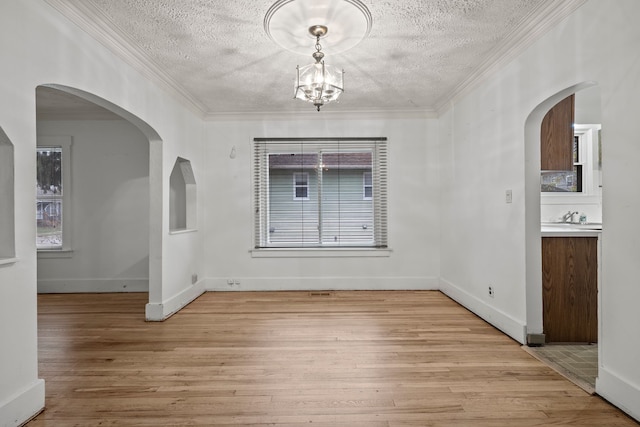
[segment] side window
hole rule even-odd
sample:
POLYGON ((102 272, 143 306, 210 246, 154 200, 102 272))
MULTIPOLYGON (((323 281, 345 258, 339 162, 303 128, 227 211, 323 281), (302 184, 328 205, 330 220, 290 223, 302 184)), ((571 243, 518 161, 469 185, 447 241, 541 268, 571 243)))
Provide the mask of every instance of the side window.
POLYGON ((309 200, 309 174, 306 172, 298 172, 293 174, 293 186, 294 200, 309 200))
POLYGON ((36 249, 41 250, 70 250, 70 221, 71 217, 70 198, 70 159, 71 137, 43 137, 38 139, 38 145, 36 149, 36 249))

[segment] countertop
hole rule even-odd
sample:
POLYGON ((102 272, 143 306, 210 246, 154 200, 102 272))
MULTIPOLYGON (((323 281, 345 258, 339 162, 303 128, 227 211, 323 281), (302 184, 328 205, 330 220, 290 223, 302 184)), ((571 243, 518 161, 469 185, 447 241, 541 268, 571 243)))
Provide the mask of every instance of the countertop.
POLYGON ((571 223, 541 223, 541 237, 600 237, 602 230, 602 223, 575 224, 571 223))

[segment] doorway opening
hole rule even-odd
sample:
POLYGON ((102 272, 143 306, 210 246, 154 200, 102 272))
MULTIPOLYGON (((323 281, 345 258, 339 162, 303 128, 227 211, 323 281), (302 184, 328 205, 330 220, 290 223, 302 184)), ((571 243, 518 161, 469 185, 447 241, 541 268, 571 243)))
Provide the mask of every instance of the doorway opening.
POLYGON ((525 185, 527 342, 533 352, 552 367, 579 385, 581 380, 594 390, 597 373, 601 329, 597 317, 600 304, 599 292, 600 237, 602 231, 601 162, 599 142, 601 115, 600 90, 595 82, 584 82, 559 92, 538 105, 528 117, 525 127, 525 185), (541 142, 543 135, 541 129, 548 112, 555 106, 576 95, 569 138, 574 141, 573 152, 569 154, 572 170, 565 173, 541 169, 541 161, 547 153, 541 142), (577 330, 587 324, 593 325, 590 334, 582 334, 577 330), (590 361, 582 364, 570 363, 583 356, 590 361), (576 250, 590 253, 587 261, 582 254, 575 254, 576 250), (564 180, 559 185, 548 177, 564 180), (559 188, 556 192, 549 191, 549 187, 559 188))
POLYGON ((37 201, 38 291, 58 293, 89 292, 148 292, 149 302, 159 301, 161 297, 161 249, 162 199, 161 166, 161 149, 162 141, 155 130, 131 113, 95 95, 70 87, 46 83, 36 88, 37 137, 37 201))

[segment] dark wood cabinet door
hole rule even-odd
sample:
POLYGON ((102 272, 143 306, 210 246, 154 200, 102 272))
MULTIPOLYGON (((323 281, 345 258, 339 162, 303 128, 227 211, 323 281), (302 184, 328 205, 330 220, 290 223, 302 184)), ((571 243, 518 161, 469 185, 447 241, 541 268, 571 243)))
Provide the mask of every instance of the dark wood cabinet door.
POLYGON ((543 118, 541 129, 541 170, 555 170, 568 171, 573 169, 573 138, 574 132, 573 127, 574 121, 575 97, 573 94, 556 104, 543 118))
POLYGON ((542 242, 543 302, 543 327, 547 342, 597 342, 598 329, 597 324, 597 237, 543 237, 542 242))

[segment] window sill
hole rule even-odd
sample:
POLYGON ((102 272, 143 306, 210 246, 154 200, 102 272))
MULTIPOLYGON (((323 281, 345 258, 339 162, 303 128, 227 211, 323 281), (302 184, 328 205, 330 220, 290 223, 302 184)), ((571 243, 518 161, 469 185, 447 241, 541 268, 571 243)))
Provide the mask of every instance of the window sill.
POLYGON ((197 232, 197 229, 172 229, 174 230, 170 230, 169 233, 170 235, 185 234, 190 233, 197 232))
POLYGON ((364 248, 263 248, 261 249, 254 249, 250 250, 252 258, 330 258, 334 257, 339 258, 351 257, 355 258, 378 257, 390 257, 392 249, 364 248))
POLYGON ((18 260, 19 259, 14 257, 12 258, 8 258, 0 259, 0 266, 7 265, 11 265, 17 262, 18 260))
POLYGON ((69 249, 64 249, 60 250, 37 250, 37 257, 40 259, 53 259, 72 258, 74 251, 69 249))

